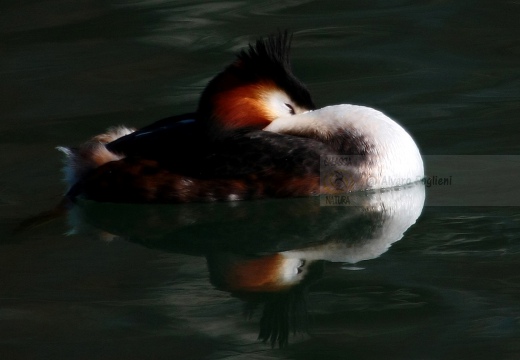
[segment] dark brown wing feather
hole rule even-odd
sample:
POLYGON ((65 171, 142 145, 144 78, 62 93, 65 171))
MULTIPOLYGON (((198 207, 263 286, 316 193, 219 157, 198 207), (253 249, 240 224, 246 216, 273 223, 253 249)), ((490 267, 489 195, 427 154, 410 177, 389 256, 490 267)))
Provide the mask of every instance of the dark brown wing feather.
POLYGON ((69 193, 70 198, 81 195, 96 201, 123 202, 179 202, 250 199, 254 198, 271 197, 306 196, 319 193, 319 178, 320 156, 330 154, 331 150, 323 143, 310 139, 261 131, 250 132, 231 134, 215 143, 210 148, 195 154, 185 153, 181 164, 175 163, 174 158, 162 159, 154 159, 130 156, 122 160, 108 163, 96 169, 73 187, 69 193))

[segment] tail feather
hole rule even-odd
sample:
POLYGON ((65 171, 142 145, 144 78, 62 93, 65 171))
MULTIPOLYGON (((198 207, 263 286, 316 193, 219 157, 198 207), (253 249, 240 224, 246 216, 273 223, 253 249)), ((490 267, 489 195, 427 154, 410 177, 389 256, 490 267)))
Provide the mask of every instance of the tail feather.
MULTIPOLYGON (((95 136, 78 147, 74 148, 62 147, 61 146, 56 148, 65 155, 64 165, 65 180, 70 189, 80 179, 86 175, 87 173, 108 162, 124 159, 124 155, 111 152, 107 149, 105 145, 117 139, 132 133, 136 129, 131 129, 121 126, 108 129, 105 133, 95 136)), ((14 229, 13 234, 21 233, 35 227, 41 226, 46 223, 65 216, 71 207, 71 199, 65 196, 56 206, 49 210, 40 213, 24 220, 14 229)))
POLYGON ((121 126, 107 129, 107 132, 96 136, 92 138, 78 147, 74 148, 62 147, 57 147, 57 149, 65 154, 65 165, 63 170, 65 175, 65 181, 70 188, 80 179, 92 170, 108 162, 124 159, 124 155, 111 152, 107 149, 105 145, 119 138, 129 134, 135 131, 135 129, 131 129, 121 126))

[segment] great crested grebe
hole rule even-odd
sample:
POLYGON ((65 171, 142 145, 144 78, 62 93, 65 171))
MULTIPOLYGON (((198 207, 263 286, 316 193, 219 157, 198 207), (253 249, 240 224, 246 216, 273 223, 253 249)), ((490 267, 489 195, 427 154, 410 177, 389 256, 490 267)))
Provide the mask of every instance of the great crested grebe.
POLYGON ((308 90, 291 72, 289 61, 290 36, 285 32, 259 41, 239 53, 235 61, 210 81, 201 96, 197 112, 167 118, 136 131, 122 127, 110 129, 106 134, 98 135, 77 148, 58 148, 67 155, 66 179, 70 187, 66 197, 73 199, 78 196, 101 202, 179 202, 254 199, 252 198, 304 196, 388 187, 388 179, 400 179, 401 184, 423 178, 423 164, 418 150, 412 139, 400 126, 378 111, 369 108, 350 105, 333 106, 313 111, 315 107, 308 90), (330 186, 319 180, 323 157, 338 155, 351 155, 332 167, 350 180, 340 187, 330 186))

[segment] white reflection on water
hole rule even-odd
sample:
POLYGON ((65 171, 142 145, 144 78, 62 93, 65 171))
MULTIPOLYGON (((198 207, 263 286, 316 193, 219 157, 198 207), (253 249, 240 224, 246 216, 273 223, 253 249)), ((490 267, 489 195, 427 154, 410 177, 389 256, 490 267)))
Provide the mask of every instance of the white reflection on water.
MULTIPOLYGON (((82 201, 69 213, 75 220, 77 229, 83 227, 83 232, 96 227, 102 234, 111 233, 123 239, 174 254, 188 253, 197 256, 186 260, 182 268, 177 269, 173 284, 161 288, 157 294, 168 306, 174 324, 181 319, 184 326, 176 331, 186 334, 201 334, 236 344, 255 343, 253 334, 260 328, 260 339, 273 345, 285 346, 289 341, 290 331, 304 331, 307 317, 306 294, 309 286, 320 281, 324 274, 324 262, 356 263, 380 257, 415 223, 423 208, 425 192, 422 182, 404 187, 369 193, 363 192, 350 194, 359 206, 337 207, 321 207, 317 198, 255 201, 230 204, 225 203, 191 204, 164 206, 151 205, 103 204, 82 201), (247 314, 260 316, 259 322, 244 322, 243 316, 236 316, 242 303, 247 314), (284 215, 282 221, 277 221, 279 212, 284 215), (204 258, 207 264, 207 272, 203 268, 204 258)), ((398 307, 422 306, 401 290, 392 294, 392 303, 398 307)))

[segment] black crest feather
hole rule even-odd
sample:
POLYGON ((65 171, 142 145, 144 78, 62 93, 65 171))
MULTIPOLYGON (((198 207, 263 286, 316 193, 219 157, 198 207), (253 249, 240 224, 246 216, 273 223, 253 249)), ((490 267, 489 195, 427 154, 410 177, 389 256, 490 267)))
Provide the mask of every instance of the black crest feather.
POLYGON ((257 40, 254 45, 250 44, 248 48, 241 51, 237 56, 239 61, 239 65, 261 69, 270 66, 280 67, 289 71, 291 67, 289 62, 290 48, 292 40, 292 34, 290 34, 286 31, 273 35, 272 35, 264 39, 257 40))
POLYGON ((278 33, 259 40, 237 54, 236 60, 210 81, 204 90, 199 101, 198 114, 200 120, 204 121, 211 118, 214 110, 212 100, 213 95, 227 91, 241 85, 254 83, 261 80, 271 80, 287 93, 297 105, 307 109, 314 109, 315 107, 309 92, 303 83, 298 80, 292 73, 289 59, 292 36, 288 31, 280 31, 278 33))

